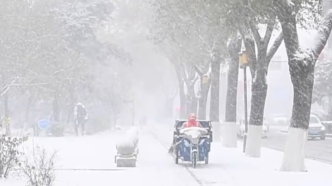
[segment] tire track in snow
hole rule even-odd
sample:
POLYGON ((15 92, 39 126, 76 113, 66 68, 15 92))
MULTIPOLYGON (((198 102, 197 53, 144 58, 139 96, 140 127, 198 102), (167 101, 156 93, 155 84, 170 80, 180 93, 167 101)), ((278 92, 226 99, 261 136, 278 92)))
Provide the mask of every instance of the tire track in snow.
MULTIPOLYGON (((182 164, 183 166, 193 179, 201 186, 214 186, 231 185, 235 183, 233 182, 237 182, 233 175, 230 174, 227 169, 223 167, 221 172, 223 172, 222 176, 230 178, 231 182, 231 184, 229 180, 219 180, 219 179, 215 177, 215 174, 211 175, 203 171, 207 170, 212 171, 216 171, 216 170, 210 167, 211 168, 203 166, 205 165, 198 164, 197 166, 201 168, 197 169, 192 169, 190 165, 184 164, 182 164), (203 174, 203 176, 200 175, 203 174)), ((152 130, 149 130, 150 134, 168 151, 170 146, 164 141, 166 140, 162 140, 158 134, 152 130)), ((172 154, 170 156, 173 158, 172 154)), ((219 166, 218 169, 220 168, 219 166)))
MULTIPOLYGON (((195 181, 196 182, 197 182, 199 186, 206 186, 205 184, 201 182, 201 180, 197 178, 195 174, 187 167, 189 166, 184 166, 185 169, 195 181)), ((169 146, 166 143, 159 138, 158 138, 156 134, 150 130, 149 129, 150 134, 166 149, 168 152, 169 148, 168 150, 169 146)))

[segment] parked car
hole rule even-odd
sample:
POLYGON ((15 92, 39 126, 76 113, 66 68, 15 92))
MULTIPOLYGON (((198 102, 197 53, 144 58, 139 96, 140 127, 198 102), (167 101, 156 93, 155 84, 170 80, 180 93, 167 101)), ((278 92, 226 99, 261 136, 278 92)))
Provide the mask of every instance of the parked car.
MULTIPOLYGON (((237 135, 241 138, 243 138, 245 133, 245 122, 243 118, 242 121, 241 119, 238 125, 238 131, 237 135)), ((262 138, 267 138, 267 134, 269 131, 269 125, 266 119, 264 117, 263 125, 262 134, 262 138)), ((248 121, 249 123, 249 119, 248 117, 248 121)))
POLYGON ((286 116, 281 114, 277 114, 273 115, 270 119, 270 122, 269 123, 274 126, 286 126, 286 128, 289 124, 289 117, 286 116))
POLYGON ((326 133, 325 131, 325 127, 320 120, 316 115, 310 115, 309 127, 308 132, 308 139, 312 139, 319 138, 322 140, 325 140, 326 133))
POLYGON ((281 114, 277 114, 273 115, 270 119, 269 125, 270 124, 275 129, 280 131, 281 132, 287 133, 289 128, 290 122, 290 118, 288 116, 281 114))

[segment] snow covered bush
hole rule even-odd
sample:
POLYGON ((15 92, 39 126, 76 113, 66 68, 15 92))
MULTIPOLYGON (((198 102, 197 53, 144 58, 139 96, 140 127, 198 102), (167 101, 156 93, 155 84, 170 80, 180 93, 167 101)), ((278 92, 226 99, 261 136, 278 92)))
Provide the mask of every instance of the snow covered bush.
POLYGON ((52 186, 55 179, 54 166, 54 161, 56 156, 56 152, 54 152, 49 156, 46 150, 37 146, 34 150, 31 157, 27 156, 25 156, 25 158, 20 165, 21 170, 23 174, 27 177, 27 186, 52 186))
POLYGON ((7 178, 9 174, 9 173, 13 168, 14 166, 19 164, 19 156, 25 154, 19 150, 18 147, 24 143, 29 138, 25 137, 9 137, 5 135, 1 135, 0 138, 0 178, 7 178))

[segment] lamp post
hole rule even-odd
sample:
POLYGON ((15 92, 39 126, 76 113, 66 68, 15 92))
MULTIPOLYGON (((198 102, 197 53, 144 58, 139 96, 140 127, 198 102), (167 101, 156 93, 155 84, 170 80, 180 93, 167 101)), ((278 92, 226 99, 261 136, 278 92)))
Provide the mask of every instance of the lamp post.
POLYGON ((243 72, 244 80, 243 78, 244 84, 244 118, 245 130, 244 135, 243 148, 243 152, 245 152, 247 138, 248 126, 248 118, 247 101, 247 73, 248 59, 246 50, 243 42, 242 41, 241 53, 240 51, 239 56, 240 68, 243 68, 243 72))

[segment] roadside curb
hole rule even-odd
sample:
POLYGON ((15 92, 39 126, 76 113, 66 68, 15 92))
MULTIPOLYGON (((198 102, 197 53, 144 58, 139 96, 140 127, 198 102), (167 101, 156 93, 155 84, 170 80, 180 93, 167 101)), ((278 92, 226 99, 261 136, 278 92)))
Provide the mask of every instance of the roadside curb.
MULTIPOLYGON (((324 135, 328 138, 332 138, 332 134, 326 134, 324 135)), ((288 133, 288 131, 281 130, 278 132, 284 133, 288 133)))

